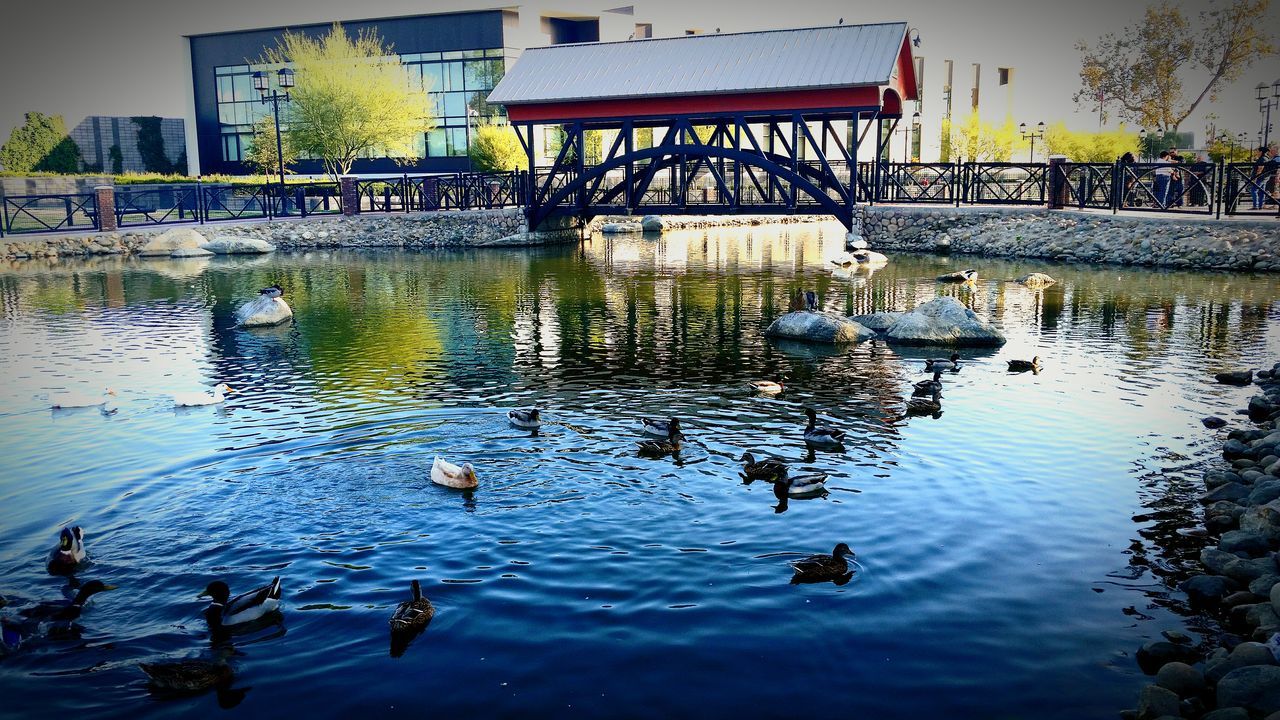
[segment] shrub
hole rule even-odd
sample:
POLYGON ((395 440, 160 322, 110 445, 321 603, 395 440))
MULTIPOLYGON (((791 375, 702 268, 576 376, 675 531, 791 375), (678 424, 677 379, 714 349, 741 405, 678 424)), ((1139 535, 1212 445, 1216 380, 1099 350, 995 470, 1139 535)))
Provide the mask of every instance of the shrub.
POLYGON ((514 129, 507 125, 480 125, 472 136, 468 152, 474 169, 481 172, 494 172, 527 169, 527 156, 516 135, 514 129))
POLYGON ((1061 121, 1048 128, 1045 133, 1044 142, 1050 154, 1066 156, 1071 162, 1106 163, 1114 162, 1127 152, 1139 153, 1139 137, 1137 133, 1128 131, 1123 125, 1115 130, 1095 132, 1069 130, 1061 121))
POLYGON ((8 141, 0 149, 0 164, 8 171, 20 173, 34 171, 58 173, 74 173, 80 171, 80 150, 68 136, 63 118, 59 115, 47 115, 37 112, 27 112, 23 126, 13 129, 8 141))

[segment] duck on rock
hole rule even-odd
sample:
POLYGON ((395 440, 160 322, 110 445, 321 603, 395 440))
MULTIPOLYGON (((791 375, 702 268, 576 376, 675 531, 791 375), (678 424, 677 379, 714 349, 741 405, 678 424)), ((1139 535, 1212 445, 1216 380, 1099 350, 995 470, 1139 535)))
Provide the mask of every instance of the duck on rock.
POLYGON ((830 447, 841 447, 846 435, 845 431, 826 426, 820 426, 816 424, 816 412, 811 408, 806 408, 805 412, 808 422, 803 436, 806 443, 813 446, 830 447))
POLYGON ((59 537, 59 544, 50 553, 47 565, 48 572, 53 575, 68 575, 73 573, 84 561, 87 557, 83 541, 84 535, 81 527, 76 526, 69 528, 62 528, 59 537))
POLYGON ((820 582, 840 579, 849 573, 848 558, 855 557, 854 553, 847 544, 842 542, 838 544, 830 555, 814 555, 789 563, 794 571, 792 582, 820 582))
POLYGON ((267 585, 231 598, 229 586, 221 580, 210 582, 202 595, 210 598, 211 602, 205 612, 205 617, 211 632, 216 634, 235 626, 253 622, 279 609, 282 592, 280 578, 277 576, 267 585))

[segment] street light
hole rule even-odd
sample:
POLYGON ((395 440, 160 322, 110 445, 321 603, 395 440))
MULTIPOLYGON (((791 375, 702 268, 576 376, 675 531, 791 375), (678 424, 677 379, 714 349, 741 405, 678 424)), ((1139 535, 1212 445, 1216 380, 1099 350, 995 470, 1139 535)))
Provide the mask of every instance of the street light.
POLYGON ((1036 125, 1034 130, 1029 130, 1025 122, 1019 125, 1019 132, 1024 140, 1030 140, 1030 162, 1034 163, 1034 147, 1036 139, 1044 138, 1046 126, 1044 122, 1040 122, 1036 125))
POLYGON ((1280 106, 1280 79, 1278 79, 1269 87, 1264 83, 1259 83, 1255 88, 1257 98, 1259 102, 1259 113, 1265 115, 1260 133, 1261 147, 1266 147, 1269 143, 1269 134, 1271 130, 1271 109, 1280 106), (1270 90, 1270 97, 1267 96, 1270 90))
POLYGON ((284 93, 270 89, 269 75, 264 71, 256 71, 253 76, 253 84, 255 89, 259 91, 262 104, 271 103, 273 107, 274 122, 277 144, 277 154, 280 182, 281 186, 285 185, 282 142, 279 109, 279 102, 290 102, 290 96, 288 89, 294 86, 294 73, 290 68, 284 67, 277 71, 277 87, 284 89, 284 93))
MULTIPOLYGON (((921 130, 921 113, 917 111, 913 113, 912 120, 912 146, 911 150, 915 150, 914 145, 919 142, 921 130)), ((908 151, 908 156, 914 160, 918 161, 918 158, 912 153, 908 151)))

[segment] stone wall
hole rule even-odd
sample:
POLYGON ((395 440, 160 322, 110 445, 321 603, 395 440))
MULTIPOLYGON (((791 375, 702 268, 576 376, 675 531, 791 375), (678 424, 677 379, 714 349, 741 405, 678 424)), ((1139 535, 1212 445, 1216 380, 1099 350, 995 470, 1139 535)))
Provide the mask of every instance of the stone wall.
POLYGON ((1187 268, 1280 271, 1280 221, 1151 216, 1135 217, 1038 208, 859 206, 854 226, 875 250, 947 251, 1001 257, 1035 257, 1055 260, 1187 268))

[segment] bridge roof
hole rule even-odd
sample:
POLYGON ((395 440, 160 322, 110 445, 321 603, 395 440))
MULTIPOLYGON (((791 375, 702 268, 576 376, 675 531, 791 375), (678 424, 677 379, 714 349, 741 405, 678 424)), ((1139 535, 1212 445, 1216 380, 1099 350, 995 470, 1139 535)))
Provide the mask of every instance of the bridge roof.
MULTIPOLYGON (((893 87, 903 99, 915 99, 916 87, 906 22, 846 25, 753 32, 699 35, 614 42, 569 44, 527 49, 490 94, 489 102, 505 104, 513 120, 617 116, 610 108, 635 107, 634 101, 666 100, 663 113, 676 106, 688 113, 747 109, 762 102, 758 95, 792 93, 788 109, 801 110, 834 101, 822 91, 847 91, 851 89, 893 87), (555 109, 530 106, 557 105, 555 109)), ((880 95, 876 91, 874 105, 880 106, 880 95)), ((870 93, 858 94, 863 104, 870 93)), ((850 98, 846 95, 836 104, 845 104, 850 98)))

